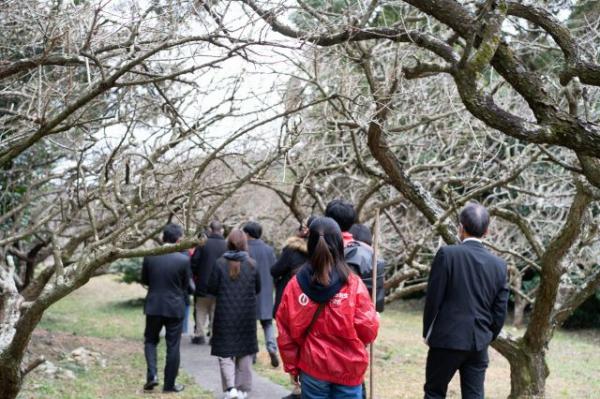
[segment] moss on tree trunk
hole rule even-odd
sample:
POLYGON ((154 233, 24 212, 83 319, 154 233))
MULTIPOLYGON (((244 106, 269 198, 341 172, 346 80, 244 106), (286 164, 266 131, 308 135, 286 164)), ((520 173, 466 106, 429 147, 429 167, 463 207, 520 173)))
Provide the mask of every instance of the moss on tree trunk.
POLYGON ((527 349, 522 349, 515 352, 515 356, 510 359, 511 379, 511 392, 509 398, 514 399, 545 398, 545 383, 549 373, 544 352, 533 352, 527 349))

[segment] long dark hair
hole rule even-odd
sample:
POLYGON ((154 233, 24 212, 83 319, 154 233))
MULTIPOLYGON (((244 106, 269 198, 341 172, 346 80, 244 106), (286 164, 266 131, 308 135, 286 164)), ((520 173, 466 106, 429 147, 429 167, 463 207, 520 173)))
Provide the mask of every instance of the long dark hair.
POLYGON ((339 225, 332 219, 328 217, 320 217, 313 220, 309 227, 308 246, 308 254, 314 273, 314 281, 326 286, 330 284, 330 272, 335 269, 343 281, 346 281, 351 271, 344 259, 344 251, 342 235, 339 225))
MULTIPOLYGON (((243 231, 238 229, 233 229, 230 233, 227 238, 227 246, 229 250, 234 251, 243 251, 247 252, 248 250, 247 238, 243 231)), ((228 259, 229 271, 229 275, 230 279, 235 280, 239 277, 241 269, 241 263, 240 261, 228 259)))

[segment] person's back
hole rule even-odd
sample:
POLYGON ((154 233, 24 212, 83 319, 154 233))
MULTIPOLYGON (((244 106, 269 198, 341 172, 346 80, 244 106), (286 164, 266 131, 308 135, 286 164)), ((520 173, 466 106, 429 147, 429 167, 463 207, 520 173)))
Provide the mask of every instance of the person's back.
MULTIPOLYGON (((142 283, 148 286, 148 292, 145 300, 144 311, 146 318, 146 323, 144 333, 144 350, 147 366, 147 375, 144 390, 152 390, 158 385, 157 364, 157 349, 161 329, 165 328, 166 353, 166 363, 164 371, 164 381, 163 392, 179 392, 185 388, 181 385, 175 383, 178 372, 180 360, 180 342, 186 310, 186 302, 191 278, 189 257, 186 253, 174 252, 167 254, 145 257, 142 264, 141 279, 142 283)), ((179 225, 170 223, 163 229, 163 242, 168 245, 178 243, 183 234, 183 229, 179 225)))
POLYGON ((148 290, 145 302, 145 314, 149 315, 169 317, 184 317, 185 309, 185 298, 187 294, 189 282, 189 257, 184 253, 177 252, 168 254, 151 256, 144 258, 142 270, 142 283, 148 286, 148 290))
POLYGON ((274 317, 282 298, 283 292, 286 286, 302 265, 308 260, 306 244, 306 240, 302 237, 297 236, 288 238, 280 256, 270 269, 271 276, 273 277, 275 288, 275 299, 273 312, 274 317))
POLYGON ((211 350, 213 356, 228 357, 235 357, 255 354, 258 350, 256 336, 256 319, 253 311, 256 307, 256 295, 261 286, 256 269, 252 266, 247 258, 240 258, 240 269, 238 277, 234 279, 229 277, 229 261, 232 257, 226 252, 224 256, 219 259, 211 276, 209 292, 216 297, 216 304, 214 326, 214 333, 211 350))
MULTIPOLYGON (((331 298, 312 327, 311 332, 302 345, 298 357, 297 367, 314 377, 343 385, 357 385, 362 383, 363 376, 368 366, 368 356, 365 346, 376 338, 377 330, 377 318, 367 290, 359 277, 351 273, 348 277, 346 284, 330 291, 331 298), (322 348, 327 348, 324 354, 322 348)), ((312 299, 326 294, 327 289, 311 284, 312 273, 307 265, 289 283, 281 303, 282 313, 286 315, 286 330, 289 335, 288 339, 298 342, 304 340, 304 334, 320 304, 312 299)), ((283 358, 294 356, 294 353, 284 353, 286 345, 280 340, 280 350, 283 358)))
POLYGON ((223 236, 223 229, 221 223, 217 221, 210 222, 210 231, 204 245, 197 247, 192 255, 191 264, 192 272, 195 284, 194 301, 194 315, 195 322, 194 335, 191 341, 194 344, 202 344, 206 343, 206 336, 209 335, 212 329, 212 324, 215 302, 214 298, 208 292, 208 287, 209 279, 217 261, 225 252, 227 248, 226 242, 223 236))
POLYGON ((261 290, 257 297, 256 319, 260 321, 264 333, 266 349, 270 356, 272 367, 278 367, 279 361, 277 354, 277 347, 274 328, 272 321, 273 315, 274 301, 273 297, 274 287, 273 279, 270 271, 272 266, 276 261, 275 253, 272 247, 268 245, 261 239, 262 233, 262 226, 256 222, 249 222, 244 225, 243 230, 248 239, 248 245, 250 257, 254 260, 261 284, 261 290))
POLYGON ((489 360, 487 349, 489 344, 498 336, 504 323, 509 292, 508 288, 506 263, 488 251, 483 245, 481 240, 487 234, 489 223, 489 212, 482 206, 471 202, 460 213, 460 226, 459 233, 462 244, 444 247, 439 249, 433 261, 429 276, 423 320, 423 337, 429 346, 426 369, 425 399, 445 398, 448 385, 457 370, 460 374, 462 397, 470 399, 484 399, 484 379, 489 360))
POLYGON ((227 249, 226 241, 223 236, 220 224, 213 222, 211 225, 211 230, 203 246, 197 247, 193 254, 191 262, 194 279, 196 286, 195 296, 206 296, 208 292, 208 281, 216 261, 224 254, 227 249))
MULTIPOLYGON (((463 244, 444 247, 440 249, 437 256, 444 261, 446 283, 438 313, 426 307, 425 313, 428 317, 425 322, 429 327, 425 335, 430 346, 443 348, 465 350, 481 350, 495 338, 502 328, 504 312, 500 309, 494 309, 498 293, 505 286, 507 277, 506 262, 489 252, 480 242, 473 240, 466 240, 463 244)), ((442 291, 430 295, 428 305, 431 306, 437 296, 442 296, 442 291)))
POLYGON ((260 289, 260 280, 254 265, 254 260, 249 257, 246 236, 241 230, 235 229, 228 236, 227 245, 228 249, 217 262, 210 276, 209 293, 216 297, 216 304, 211 347, 211 355, 218 357, 221 375, 222 386, 226 398, 236 398, 245 397, 252 388, 252 359, 258 350, 256 318, 255 314, 256 306, 256 296, 260 289))
POLYGON ((275 253, 273 248, 260 239, 249 239, 248 244, 250 257, 256 261, 256 267, 260 277, 262 286, 259 298, 258 313, 258 319, 262 320, 271 318, 270 312, 272 312, 273 302, 272 298, 274 285, 273 284, 273 279, 270 272, 271 267, 276 261, 275 253))
POLYGON ((303 397, 344 398, 361 398, 364 374, 368 366, 368 356, 365 346, 375 339, 378 331, 379 319, 364 284, 349 268, 344 261, 342 234, 336 222, 329 218, 317 218, 310 226, 308 245, 309 261, 292 279, 286 288, 277 315, 279 334, 278 340, 285 370, 295 378, 300 377, 303 397))

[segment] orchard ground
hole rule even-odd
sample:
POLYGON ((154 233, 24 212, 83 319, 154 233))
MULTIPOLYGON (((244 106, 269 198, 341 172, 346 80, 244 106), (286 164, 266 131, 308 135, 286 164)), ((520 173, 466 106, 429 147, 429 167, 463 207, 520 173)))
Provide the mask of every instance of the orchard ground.
MULTIPOLYGON (((87 370, 75 369, 76 380, 49 379, 40 371, 34 371, 27 379, 20 398, 66 398, 73 399, 163 397, 161 394, 145 394, 141 389, 145 376, 142 338, 144 322, 142 311, 142 299, 145 293, 141 286, 118 283, 116 276, 106 275, 93 279, 81 289, 52 306, 46 313, 32 340, 31 352, 44 354, 60 366, 62 355, 79 346, 102 353, 107 360, 107 367, 93 366, 87 370)), ((421 398, 427 348, 421 340, 421 324, 420 301, 411 301, 389 305, 381 318, 382 326, 376 346, 375 379, 376 395, 378 399, 421 398)), ((600 331, 559 331, 550 344, 548 359, 551 373, 547 383, 547 398, 597 398, 600 391, 600 331)), ((507 361, 494 350, 490 350, 490 365, 486 381, 486 398, 506 398, 510 390, 509 366, 507 361)), ((281 385, 288 385, 288 378, 281 369, 272 369, 262 343, 262 332, 259 327, 260 353, 254 370, 281 385)), ((200 387, 194 385, 186 373, 182 372, 181 380, 188 388, 176 398, 208 399, 212 397, 200 387)), ((454 378, 449 391, 449 398, 460 397, 458 378, 454 378)), ((159 351, 161 363, 164 353, 162 343, 159 351)))

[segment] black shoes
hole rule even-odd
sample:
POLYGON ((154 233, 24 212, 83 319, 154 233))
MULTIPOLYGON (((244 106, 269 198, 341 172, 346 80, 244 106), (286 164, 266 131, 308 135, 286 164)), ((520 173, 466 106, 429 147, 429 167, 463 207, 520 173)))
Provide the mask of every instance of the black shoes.
POLYGON ((277 368, 279 365, 279 360, 276 352, 269 352, 269 354, 271 361, 271 366, 275 368, 277 368))
POLYGON ((192 337, 191 342, 193 344, 200 345, 204 345, 206 342, 205 338, 201 336, 197 336, 199 337, 192 337))
POLYGON ((178 393, 184 390, 185 386, 180 384, 176 384, 171 388, 164 388, 163 391, 165 393, 178 393))
POLYGON ((156 377, 152 379, 147 381, 144 385, 143 389, 146 391, 149 391, 155 389, 153 388, 159 385, 158 378, 156 377))
MULTIPOLYGON (((159 378, 155 377, 152 379, 147 381, 144 385, 143 389, 146 391, 150 391, 154 389, 155 387, 159 385, 158 379, 159 378)), ((163 392, 168 393, 176 393, 180 392, 184 390, 184 385, 179 384, 175 384, 173 387, 169 388, 165 387, 163 388, 163 392)))

